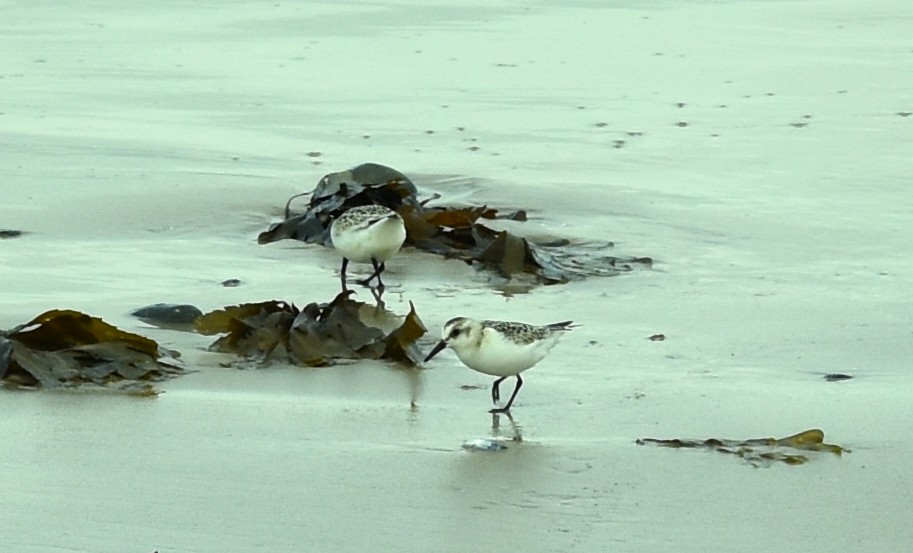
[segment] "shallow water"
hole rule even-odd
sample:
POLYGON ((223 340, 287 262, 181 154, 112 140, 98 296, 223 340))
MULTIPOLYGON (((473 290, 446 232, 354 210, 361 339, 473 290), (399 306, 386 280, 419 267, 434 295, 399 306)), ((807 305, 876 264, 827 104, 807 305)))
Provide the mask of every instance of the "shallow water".
POLYGON ((899 550, 912 538, 904 490, 909 489, 911 302, 909 154, 912 149, 908 24, 913 8, 898 0, 845 2, 670 3, 552 6, 526 3, 471 9, 377 4, 168 6, 159 4, 60 6, 12 3, 0 28, 0 50, 7 52, 0 86, 0 227, 25 230, 24 237, 0 241, 0 327, 11 328, 50 308, 78 308, 181 351, 196 373, 168 383, 157 400, 101 394, 3 393, 0 506, 8 515, 0 549, 14 551, 297 551, 302 548, 461 551, 480 543, 493 549, 729 550, 759 541, 768 550, 899 550), (543 288, 511 297, 492 291, 485 273, 420 252, 405 251, 389 263, 388 307, 405 314, 411 299, 431 331, 457 314, 545 323, 573 318, 580 323, 527 378, 513 413, 522 440, 499 452, 465 451, 465 441, 513 434, 514 427, 487 414, 490 381, 443 353, 418 374, 370 362, 319 370, 284 367, 243 371, 219 368, 225 357, 204 351, 211 338, 148 327, 128 313, 156 302, 192 303, 204 310, 253 300, 326 301, 337 292, 338 259, 332 251, 288 241, 260 247, 255 236, 278 218, 288 196, 311 188, 323 174, 365 161, 383 162, 416 177, 422 193, 440 192, 444 201, 528 209, 532 220, 516 228, 530 235, 613 241, 618 255, 648 255, 657 260, 652 270, 543 288), (780 437, 815 426, 852 454, 814 456, 805 466, 756 469, 722 454, 635 446, 635 438, 780 437), (851 373, 853 380, 828 384, 821 376, 833 372, 851 373))

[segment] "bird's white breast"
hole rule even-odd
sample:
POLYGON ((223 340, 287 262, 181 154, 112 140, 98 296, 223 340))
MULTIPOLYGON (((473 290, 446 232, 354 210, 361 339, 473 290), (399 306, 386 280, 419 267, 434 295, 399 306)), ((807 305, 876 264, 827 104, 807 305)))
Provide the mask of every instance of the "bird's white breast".
POLYGON ((479 372, 494 376, 508 376, 515 375, 530 368, 543 359, 559 338, 561 334, 554 334, 544 339, 527 344, 518 344, 505 338, 498 332, 490 328, 484 328, 482 341, 475 343, 453 344, 453 349, 461 361, 470 368, 479 372))
POLYGON ((337 230, 335 226, 331 228, 331 237, 334 247, 345 257, 354 262, 367 263, 373 258, 380 262, 384 262, 396 254, 404 242, 406 235, 402 220, 396 216, 375 223, 366 227, 350 227, 341 231, 337 230))

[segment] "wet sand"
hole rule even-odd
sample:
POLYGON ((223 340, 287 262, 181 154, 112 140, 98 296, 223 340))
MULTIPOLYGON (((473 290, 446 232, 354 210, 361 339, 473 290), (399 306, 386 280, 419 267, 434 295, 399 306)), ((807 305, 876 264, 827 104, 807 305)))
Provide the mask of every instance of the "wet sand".
POLYGON ((195 373, 166 383, 158 399, 61 392, 1 392, 0 507, 7 517, 0 550, 32 553, 57 551, 268 552, 310 549, 396 551, 528 550, 715 551, 752 547, 767 551, 901 550, 909 543, 910 431, 911 288, 909 159, 912 143, 908 24, 913 8, 898 0, 878 2, 657 3, 603 8, 580 3, 562 9, 530 4, 472 8, 360 5, 90 6, 7 5, 0 47, 6 53, 0 109, 0 227, 28 232, 0 243, 0 327, 11 328, 50 308, 77 308, 178 350, 195 373), (614 241, 617 254, 653 256, 654 269, 504 295, 472 267, 408 249, 389 263, 387 307, 406 314, 410 299, 429 328, 429 347, 443 321, 458 315, 545 323, 572 318, 580 323, 527 378, 510 421, 487 414, 490 379, 465 369, 449 351, 418 372, 376 362, 321 369, 275 366, 260 370, 225 369, 207 337, 153 328, 128 315, 136 307, 159 302, 192 303, 203 309, 259 300, 327 301, 337 292, 339 261, 333 251, 289 241, 259 246, 255 235, 277 220, 288 196, 312 188, 321 176, 365 161, 382 162, 414 176, 423 194, 442 193, 442 201, 529 209, 531 221, 511 227, 528 235, 614 241), (635 438, 780 437, 815 426, 852 453, 812 455, 805 465, 755 468, 724 454, 635 446, 635 438), (464 441, 495 436, 506 440, 504 452, 464 452, 464 441), (851 373, 853 380, 828 384, 822 375, 851 373))

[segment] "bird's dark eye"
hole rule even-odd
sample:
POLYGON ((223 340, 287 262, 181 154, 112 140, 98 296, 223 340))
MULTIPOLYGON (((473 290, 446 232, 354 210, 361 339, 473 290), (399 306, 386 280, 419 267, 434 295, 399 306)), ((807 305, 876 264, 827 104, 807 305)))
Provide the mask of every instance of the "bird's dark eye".
POLYGON ((452 330, 450 336, 452 338, 454 338, 460 335, 462 331, 462 329, 458 328, 456 328, 452 330))

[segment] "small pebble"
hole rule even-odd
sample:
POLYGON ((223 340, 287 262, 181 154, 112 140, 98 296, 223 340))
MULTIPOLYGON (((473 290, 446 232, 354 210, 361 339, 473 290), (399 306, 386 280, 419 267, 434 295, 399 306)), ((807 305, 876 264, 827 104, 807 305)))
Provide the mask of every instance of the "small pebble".
POLYGON ((22 231, 16 230, 0 229, 0 239, 4 239, 20 237, 22 235, 22 231))
POLYGON ((161 303, 143 307, 132 312, 132 315, 144 320, 161 324, 191 323, 202 314, 200 309, 192 305, 166 304, 161 303))

